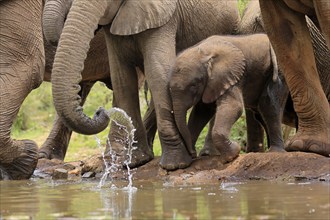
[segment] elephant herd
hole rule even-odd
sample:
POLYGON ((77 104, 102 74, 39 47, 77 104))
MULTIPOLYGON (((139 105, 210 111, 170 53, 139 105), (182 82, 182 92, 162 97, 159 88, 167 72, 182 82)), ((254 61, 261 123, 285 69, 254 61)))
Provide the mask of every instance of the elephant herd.
POLYGON ((262 151, 263 128, 267 136, 269 151, 301 151, 317 153, 329 157, 330 153, 330 54, 329 50, 330 40, 330 5, 327 0, 294 1, 290 0, 250 0, 242 16, 238 15, 238 1, 188 0, 138 1, 130 0, 100 0, 96 1, 76 0, 0 0, 0 179, 28 179, 32 174, 39 158, 64 160, 72 131, 87 135, 99 133, 111 123, 109 138, 112 148, 125 149, 125 142, 118 142, 121 136, 118 126, 110 120, 108 111, 102 108, 97 109, 93 118, 86 116, 82 106, 95 81, 103 81, 113 92, 113 107, 120 107, 131 117, 135 128, 136 147, 133 153, 130 167, 141 166, 154 158, 152 143, 157 129, 162 149, 160 165, 163 169, 172 170, 188 167, 197 156, 195 144, 202 129, 209 123, 210 128, 200 155, 218 155, 222 163, 233 161, 239 154, 241 147, 229 139, 231 127, 241 115, 244 107, 246 112, 248 137, 247 152, 262 151), (57 116, 49 136, 40 148, 32 140, 15 140, 11 138, 11 128, 23 101, 29 93, 40 85, 44 81, 51 81, 53 98, 57 116), (151 105, 142 119, 139 104, 139 90, 142 80, 146 81, 152 95, 151 105), (281 130, 281 123, 296 127, 297 133, 284 145, 281 130), (187 110, 193 108, 186 123, 187 110))

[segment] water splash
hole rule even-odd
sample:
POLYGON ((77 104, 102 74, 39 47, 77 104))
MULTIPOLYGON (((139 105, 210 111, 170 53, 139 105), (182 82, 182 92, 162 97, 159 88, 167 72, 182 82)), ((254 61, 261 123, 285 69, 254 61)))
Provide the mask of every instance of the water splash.
MULTIPOLYGON (((113 150, 111 145, 109 139, 107 139, 107 142, 109 146, 109 152, 111 159, 111 166, 106 159, 106 157, 104 151, 101 146, 101 141, 95 134, 95 137, 101 152, 103 161, 105 165, 105 171, 99 182, 98 187, 101 188, 105 183, 105 182, 109 176, 110 177, 110 181, 113 181, 111 173, 115 173, 119 170, 119 166, 117 162, 118 158, 116 154, 113 150)), ((114 186, 113 184, 112 188, 114 186)))
MULTIPOLYGON (((133 145, 137 143, 134 139, 134 134, 136 130, 133 125, 133 123, 131 119, 124 110, 114 107, 109 110, 108 113, 109 118, 120 128, 118 129, 123 129, 127 134, 125 142, 126 150, 125 148, 126 154, 126 158, 123 164, 127 167, 128 182, 129 180, 128 186, 123 189, 130 191, 134 191, 133 186, 132 188, 133 182, 132 183, 133 176, 129 164, 131 163, 133 150, 137 148, 133 145)), ((109 146, 109 153, 111 157, 111 165, 106 161, 106 157, 104 153, 101 148, 102 157, 105 165, 105 171, 101 179, 98 187, 102 187, 105 183, 106 179, 110 176, 110 180, 112 181, 112 176, 111 174, 116 172, 119 170, 120 164, 118 164, 118 158, 116 152, 112 148, 109 138, 108 138, 107 142, 109 146)), ((100 139, 96 137, 97 143, 98 141, 98 146, 101 146, 100 139)))

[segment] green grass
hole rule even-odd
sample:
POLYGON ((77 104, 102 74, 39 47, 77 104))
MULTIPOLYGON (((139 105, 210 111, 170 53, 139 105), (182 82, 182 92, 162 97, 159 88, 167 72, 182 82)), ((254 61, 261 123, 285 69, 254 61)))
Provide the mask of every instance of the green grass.
MULTIPOLYGON (((19 139, 31 139, 37 142, 40 147, 46 139, 52 127, 55 114, 51 93, 51 87, 50 83, 44 82, 39 88, 31 92, 24 102, 20 110, 12 130, 13 137, 19 139)), ((68 161, 78 160, 100 152, 95 136, 89 136, 73 133, 65 160, 68 161)), ((110 109, 112 101, 112 91, 108 90, 102 83, 96 83, 89 95, 85 105, 84 106, 84 112, 88 115, 92 117, 96 109, 100 106, 110 109)), ((246 143, 246 131, 245 118, 244 114, 236 123, 233 128, 231 134, 232 139, 243 145, 246 143)), ((204 146, 204 139, 207 132, 208 126, 206 126, 201 134, 196 146, 198 151, 204 146)), ((155 155, 161 155, 161 149, 158 134, 155 139, 154 148, 155 155)), ((102 145, 104 145, 109 131, 109 128, 97 135, 102 141, 102 145)), ((239 0, 239 10, 241 14, 249 0, 239 0)), ((146 104, 143 96, 141 92, 140 104, 142 113, 144 113, 146 109, 146 104)))

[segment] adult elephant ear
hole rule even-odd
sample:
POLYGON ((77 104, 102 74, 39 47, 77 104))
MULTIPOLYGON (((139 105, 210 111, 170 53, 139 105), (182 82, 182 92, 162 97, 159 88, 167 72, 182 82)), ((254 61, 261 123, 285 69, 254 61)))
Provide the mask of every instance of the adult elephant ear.
POLYGON ((241 50, 236 47, 231 43, 222 40, 213 44, 212 55, 209 55, 205 63, 207 70, 208 78, 206 86, 201 100, 205 103, 210 103, 215 101, 221 97, 226 91, 237 84, 242 78, 244 74, 246 64, 244 55, 241 50))
POLYGON ((155 28, 162 26, 168 22, 172 16, 176 9, 177 1, 178 0, 127 0, 124 1, 112 23, 110 30, 111 33, 117 35, 130 35, 139 33, 144 31, 148 29, 155 28))

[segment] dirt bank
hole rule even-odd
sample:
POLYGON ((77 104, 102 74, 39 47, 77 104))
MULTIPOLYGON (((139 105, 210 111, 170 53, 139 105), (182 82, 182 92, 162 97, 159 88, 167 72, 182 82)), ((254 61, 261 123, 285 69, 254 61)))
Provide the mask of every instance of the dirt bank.
MULTIPOLYGON (((133 174, 133 180, 160 180, 170 184, 202 184, 215 183, 224 180, 235 180, 239 181, 250 180, 260 180, 298 181, 305 180, 330 181, 330 158, 311 153, 295 152, 289 152, 285 153, 250 153, 240 155, 237 159, 230 163, 221 165, 216 156, 210 157, 202 157, 195 160, 190 167, 170 172, 163 170, 159 165, 159 158, 156 158, 147 164, 131 171, 133 174)), ((66 163, 60 161, 43 159, 39 161, 35 174, 35 178, 66 178, 70 179, 91 178, 96 179, 101 177, 104 165, 102 158, 98 154, 86 160, 66 163), (67 177, 56 176, 56 172, 67 173, 67 177)), ((125 179, 127 175, 125 169, 113 174, 113 179, 125 179)))

